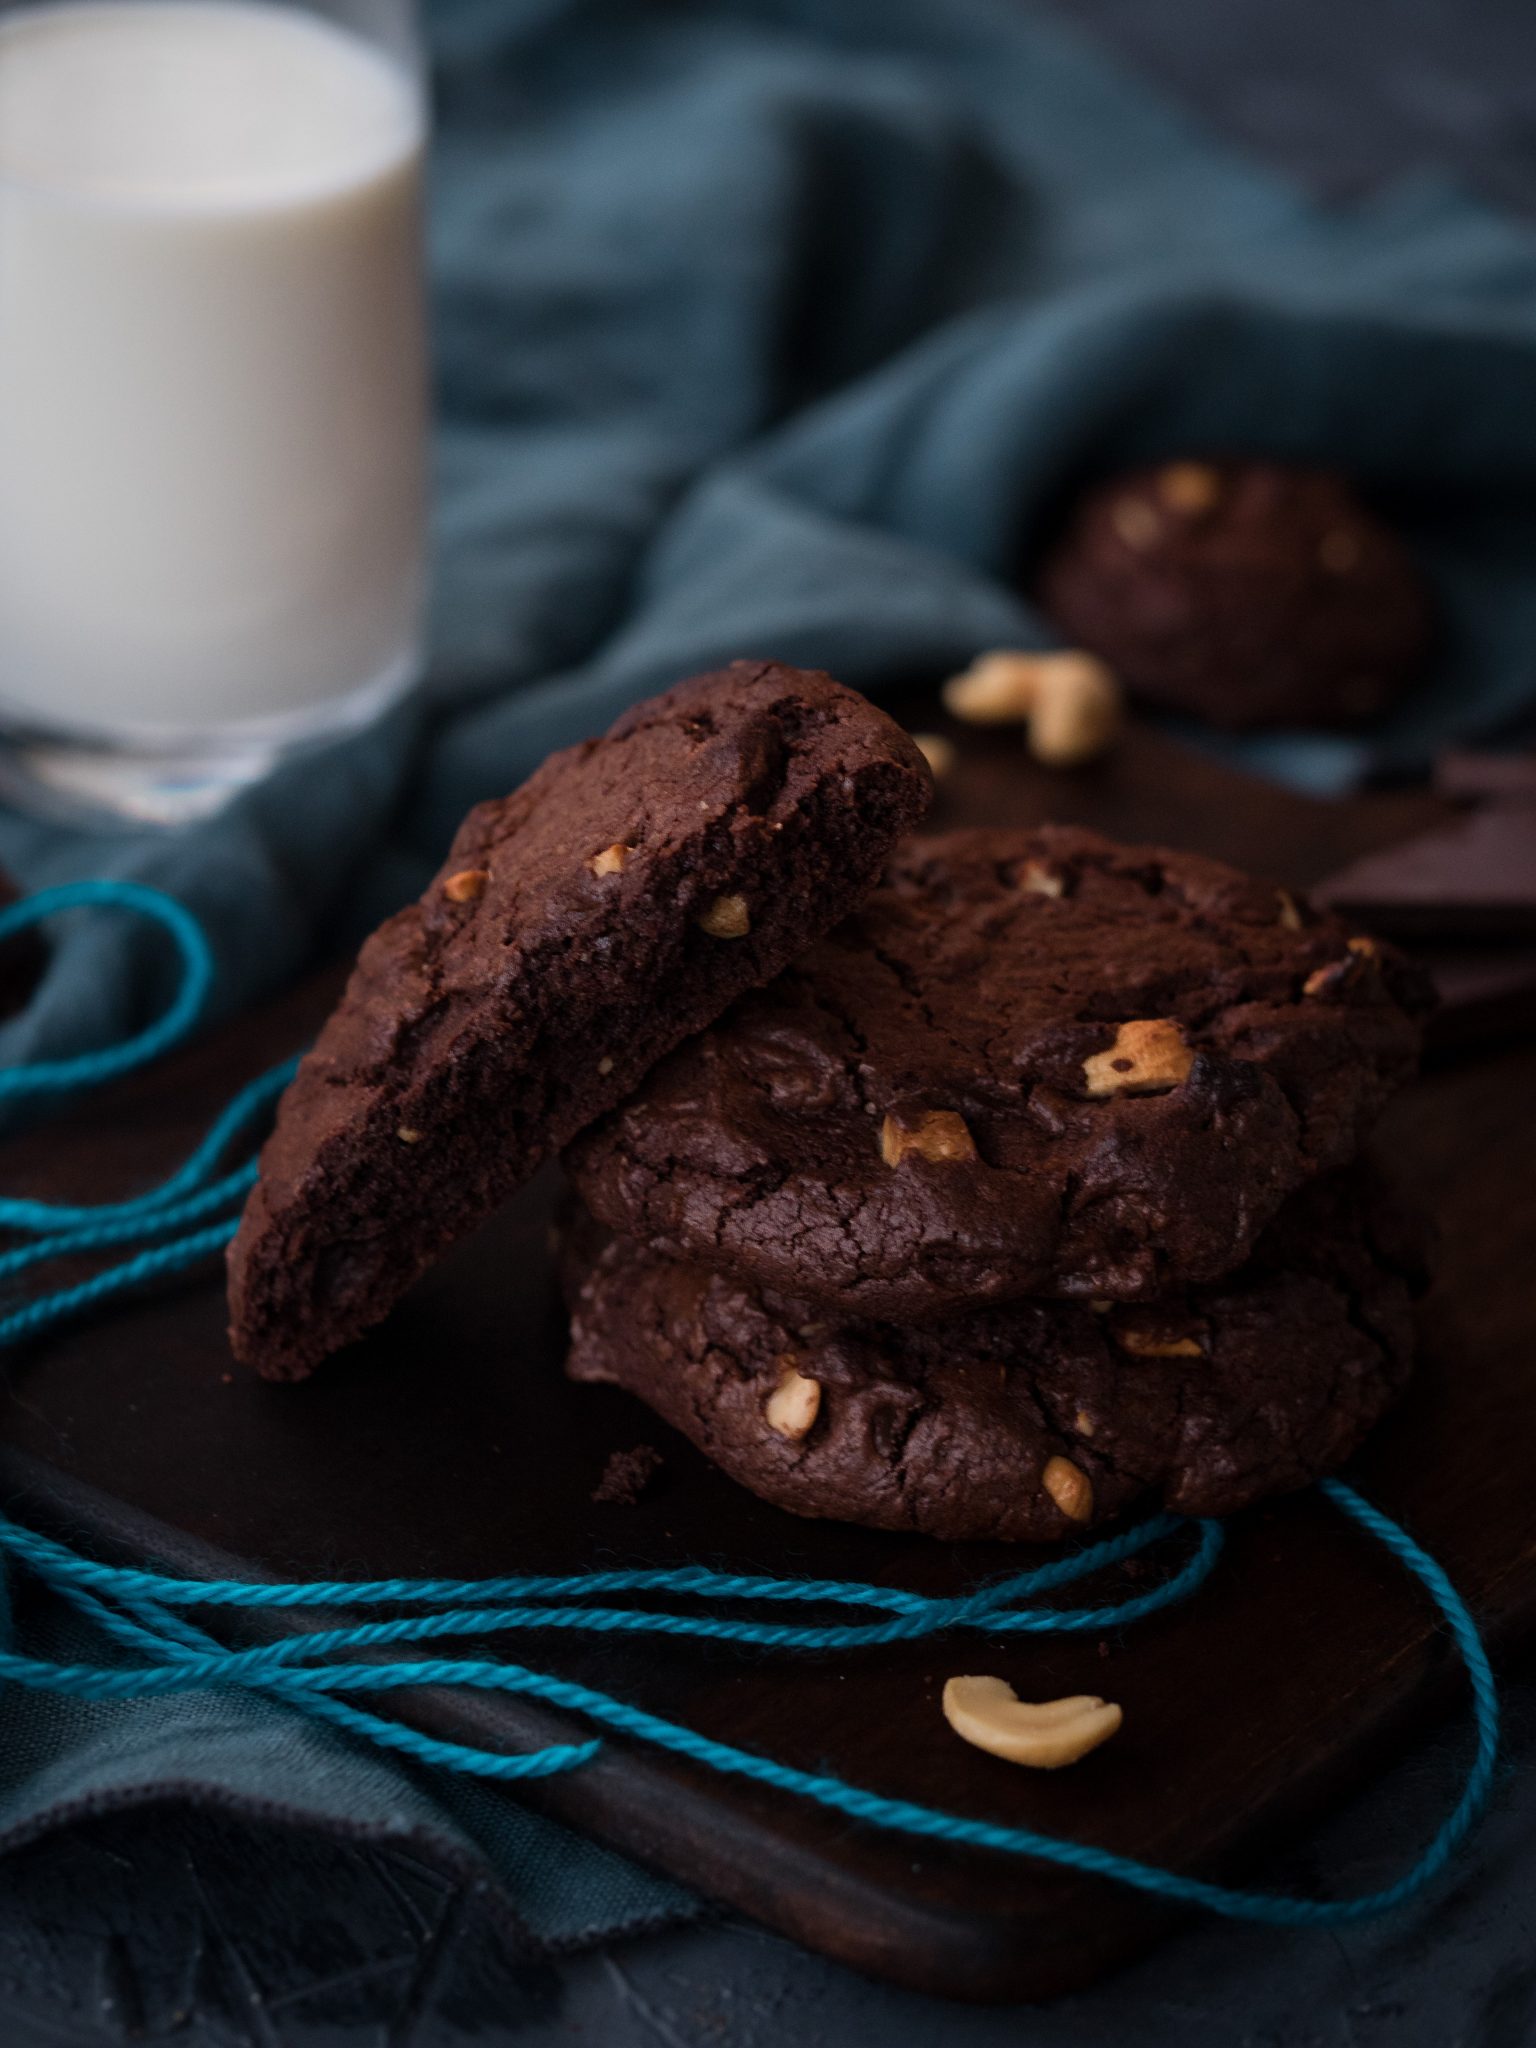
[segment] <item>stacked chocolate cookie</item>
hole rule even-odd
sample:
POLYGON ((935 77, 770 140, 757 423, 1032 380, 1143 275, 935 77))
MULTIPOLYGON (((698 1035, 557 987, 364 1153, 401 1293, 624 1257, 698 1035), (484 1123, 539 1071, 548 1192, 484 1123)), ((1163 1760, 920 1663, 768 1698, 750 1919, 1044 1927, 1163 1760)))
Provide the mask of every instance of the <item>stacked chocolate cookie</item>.
POLYGON ((1048 828, 907 841, 861 906, 783 972, 657 1064, 625 1102, 578 1138, 565 1157, 585 1208, 565 1251, 573 1377, 629 1387, 753 1492, 797 1512, 955 1538, 1051 1539, 1151 1500, 1194 1514, 1223 1514, 1341 1463, 1399 1390, 1408 1371, 1414 1252, 1357 1154, 1385 1099, 1416 1063, 1425 990, 1396 956, 1294 898, 1214 862, 1048 828))
POLYGON ((1355 1157, 1382 1102, 1415 1063, 1424 995, 1408 967, 1336 920, 1218 864, 1059 829, 911 840, 931 789, 922 756, 881 711, 824 675, 753 661, 679 685, 468 816, 429 889, 377 931, 282 1103, 229 1263, 234 1351, 271 1378, 298 1378, 382 1319, 415 1278, 561 1146, 585 1206, 565 1249, 573 1376, 629 1386, 752 1490, 793 1510, 949 1537, 1050 1538, 1154 1498, 1195 1513, 1224 1513, 1344 1459, 1404 1380, 1412 1257, 1355 1157))

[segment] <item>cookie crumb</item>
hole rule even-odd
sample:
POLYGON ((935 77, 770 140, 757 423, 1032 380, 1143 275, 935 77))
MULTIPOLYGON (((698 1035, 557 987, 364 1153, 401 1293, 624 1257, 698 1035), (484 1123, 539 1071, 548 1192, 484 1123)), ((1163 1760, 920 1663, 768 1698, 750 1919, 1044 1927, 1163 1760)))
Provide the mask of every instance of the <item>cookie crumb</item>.
POLYGON ((598 1485, 590 1495, 594 1503, 633 1506, 637 1504, 663 1465, 662 1455, 651 1445, 641 1444, 628 1451, 616 1451, 610 1454, 598 1485))

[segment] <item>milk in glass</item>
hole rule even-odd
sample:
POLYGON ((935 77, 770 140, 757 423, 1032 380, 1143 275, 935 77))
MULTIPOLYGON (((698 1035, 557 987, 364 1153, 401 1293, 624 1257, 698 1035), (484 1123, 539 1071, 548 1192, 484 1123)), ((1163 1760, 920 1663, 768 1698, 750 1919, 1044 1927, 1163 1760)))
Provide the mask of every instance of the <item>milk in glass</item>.
POLYGON ((425 384, 419 225, 424 123, 417 81, 387 50, 316 14, 240 0, 79 0, 0 14, 0 711, 10 723, 128 738, 217 730, 304 731, 335 717, 341 704, 384 701, 414 670, 421 603, 425 384))

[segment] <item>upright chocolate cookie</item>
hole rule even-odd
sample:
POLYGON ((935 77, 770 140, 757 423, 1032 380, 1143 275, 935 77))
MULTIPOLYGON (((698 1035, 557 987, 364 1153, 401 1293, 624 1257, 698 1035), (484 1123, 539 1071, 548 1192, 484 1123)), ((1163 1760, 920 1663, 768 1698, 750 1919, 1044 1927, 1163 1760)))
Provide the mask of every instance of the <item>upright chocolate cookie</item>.
POLYGON ((841 1311, 901 1319, 1032 1294, 1145 1299, 1231 1271, 1293 1188, 1352 1157, 1382 1101, 1415 1061, 1426 994, 1416 973, 1345 926, 1219 863, 1151 848, 1123 848, 1084 830, 963 832, 903 847, 882 886, 836 932, 652 1072, 632 1098, 574 1145, 567 1159, 585 1202, 603 1223, 641 1241, 841 1311))
POLYGON ((493 1209, 552 1151, 631 1090, 656 1058, 721 1012, 741 991, 767 980, 871 887, 895 840, 922 815, 932 785, 912 742, 872 705, 826 676, 759 661, 695 679, 623 716, 604 737, 553 756, 519 791, 470 813, 433 885, 368 939, 343 998, 285 1097, 230 1259, 231 1338, 237 1354, 274 1378, 296 1378, 382 1316, 441 1251, 493 1209))
POLYGON ((1422 672, 1431 644, 1431 610, 1425 584, 1402 545, 1361 503, 1343 480, 1329 473, 1256 462, 1180 462, 1118 478, 1084 497, 1037 575, 1038 602, 1069 639, 1106 659, 1131 691, 1152 703, 1186 711, 1232 731, 1277 725, 1354 726, 1377 718, 1422 672))
POLYGON ((1330 1176, 1289 1203, 1240 1274, 1151 1307, 1023 1303, 917 1326, 825 1322, 811 1309, 586 1227, 576 1235, 565 1265, 573 1320, 568 1370, 574 1379, 615 1383, 638 1395, 741 1485, 791 1512, 955 1539, 1052 1540, 1150 1501, 1192 1515, 1224 1515, 1331 1470, 1347 1458, 1405 1383, 1411 1355, 1410 1287, 1417 1266, 1394 1219, 1380 1216, 1353 1178, 1330 1176))

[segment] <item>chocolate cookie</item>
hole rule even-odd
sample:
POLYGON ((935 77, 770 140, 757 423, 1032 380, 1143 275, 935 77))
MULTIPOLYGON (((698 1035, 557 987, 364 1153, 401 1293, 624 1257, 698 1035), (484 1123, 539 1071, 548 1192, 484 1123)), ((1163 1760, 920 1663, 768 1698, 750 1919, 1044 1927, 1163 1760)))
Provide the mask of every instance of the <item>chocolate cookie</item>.
POLYGON ((1378 1218, 1352 1178, 1334 1176, 1294 1198, 1238 1275, 1151 1307, 1018 1303, 923 1326, 825 1322, 816 1311, 588 1227, 577 1233, 565 1264, 573 1318, 568 1370, 573 1379, 616 1383, 639 1396, 740 1484, 790 1511, 947 1539, 1051 1540, 1149 1502, 1194 1515, 1226 1515, 1268 1495, 1299 1487, 1345 1461, 1404 1385, 1411 1356, 1410 1284, 1416 1265, 1394 1220, 1378 1218))
POLYGON ((1255 462, 1179 462, 1121 477, 1083 497, 1037 576, 1037 600, 1066 637, 1106 659, 1131 691, 1151 703, 1186 711, 1231 731, 1278 725, 1355 726, 1377 717, 1421 674, 1431 646, 1431 608, 1425 584, 1404 548, 1335 474, 1255 462))
POLYGON ((238 1355, 274 1378, 296 1378, 386 1313, 415 1278, 581 1127, 624 1097, 660 1055, 719 1014, 741 991, 768 980, 872 886, 895 840, 923 814, 931 786, 927 767, 906 735, 867 701, 821 674, 746 662, 687 683, 623 716, 604 737, 552 756, 520 790, 469 814, 436 881, 367 941, 345 993, 285 1097, 230 1259, 231 1340, 238 1355))
POLYGON ((1031 831, 972 831, 908 844, 860 910, 778 979, 654 1069, 631 1099, 574 1145, 567 1160, 585 1202, 602 1223, 659 1249, 849 1313, 905 1319, 1034 1294, 1152 1299, 1183 1282, 1212 1280, 1240 1264, 1284 1197, 1312 1176, 1350 1160, 1385 1097, 1415 1062, 1427 989, 1397 957, 1280 891, 1212 861, 1050 827, 1031 831))

